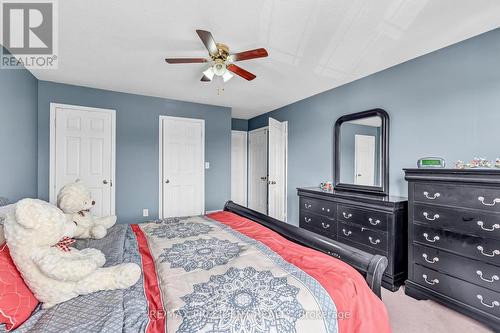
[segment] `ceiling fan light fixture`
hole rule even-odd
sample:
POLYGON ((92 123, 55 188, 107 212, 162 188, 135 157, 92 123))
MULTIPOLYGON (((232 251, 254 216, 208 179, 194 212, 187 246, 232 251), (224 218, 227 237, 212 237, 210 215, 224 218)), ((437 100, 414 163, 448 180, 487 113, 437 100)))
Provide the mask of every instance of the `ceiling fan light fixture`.
POLYGON ((212 80, 215 74, 214 69, 211 67, 208 68, 208 69, 203 72, 203 73, 206 77, 210 79, 210 81, 212 80))
POLYGON ((224 62, 220 61, 216 61, 216 62, 212 67, 215 74, 215 75, 220 76, 224 75, 225 72, 226 74, 226 66, 224 62))
POLYGON ((222 76, 224 82, 226 82, 230 80, 234 75, 232 74, 228 71, 226 71, 222 76))

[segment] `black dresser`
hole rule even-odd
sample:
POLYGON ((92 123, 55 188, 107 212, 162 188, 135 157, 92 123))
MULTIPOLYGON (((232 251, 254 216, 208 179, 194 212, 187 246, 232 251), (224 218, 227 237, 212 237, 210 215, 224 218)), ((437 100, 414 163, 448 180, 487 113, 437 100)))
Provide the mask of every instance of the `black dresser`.
POLYGON ((432 299, 474 318, 493 328, 496 332, 500 332, 500 170, 492 169, 483 170, 431 169, 405 169, 409 196, 409 272, 405 290, 406 294, 417 299, 432 299))
POLYGON ((394 291, 407 279, 407 198, 393 197, 387 197, 346 192, 324 191, 318 188, 298 188, 300 227, 373 254, 379 254, 388 257, 388 266, 382 280, 382 287, 394 291))

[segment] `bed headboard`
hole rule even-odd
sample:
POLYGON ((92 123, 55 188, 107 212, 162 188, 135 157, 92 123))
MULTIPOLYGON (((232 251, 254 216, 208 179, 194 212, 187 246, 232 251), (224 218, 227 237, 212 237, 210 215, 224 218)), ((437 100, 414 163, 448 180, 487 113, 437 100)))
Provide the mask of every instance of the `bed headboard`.
POLYGON ((327 254, 345 262, 360 272, 365 278, 369 286, 376 295, 381 299, 381 284, 383 274, 388 264, 388 260, 385 256, 373 255, 368 253, 314 233, 275 219, 263 214, 232 202, 228 201, 224 206, 224 210, 232 212, 256 222, 278 233, 288 239, 294 242, 327 254))

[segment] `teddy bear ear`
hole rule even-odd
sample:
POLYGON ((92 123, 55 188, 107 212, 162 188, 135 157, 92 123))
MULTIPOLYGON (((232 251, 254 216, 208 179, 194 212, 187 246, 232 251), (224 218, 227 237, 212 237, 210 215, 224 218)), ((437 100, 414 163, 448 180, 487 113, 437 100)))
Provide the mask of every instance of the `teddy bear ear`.
POLYGON ((35 227, 40 219, 44 206, 38 200, 32 199, 23 199, 16 204, 16 208, 15 215, 17 223, 28 229, 31 229, 35 227))

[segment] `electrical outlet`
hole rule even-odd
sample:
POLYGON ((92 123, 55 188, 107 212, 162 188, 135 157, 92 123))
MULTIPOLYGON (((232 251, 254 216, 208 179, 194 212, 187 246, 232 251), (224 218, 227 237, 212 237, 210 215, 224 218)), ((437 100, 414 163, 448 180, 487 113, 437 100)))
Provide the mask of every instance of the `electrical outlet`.
POLYGON ((143 217, 148 217, 149 215, 149 210, 147 209, 143 209, 143 217))
POLYGON ((205 169, 209 169, 210 167, 210 162, 205 162, 205 169))

